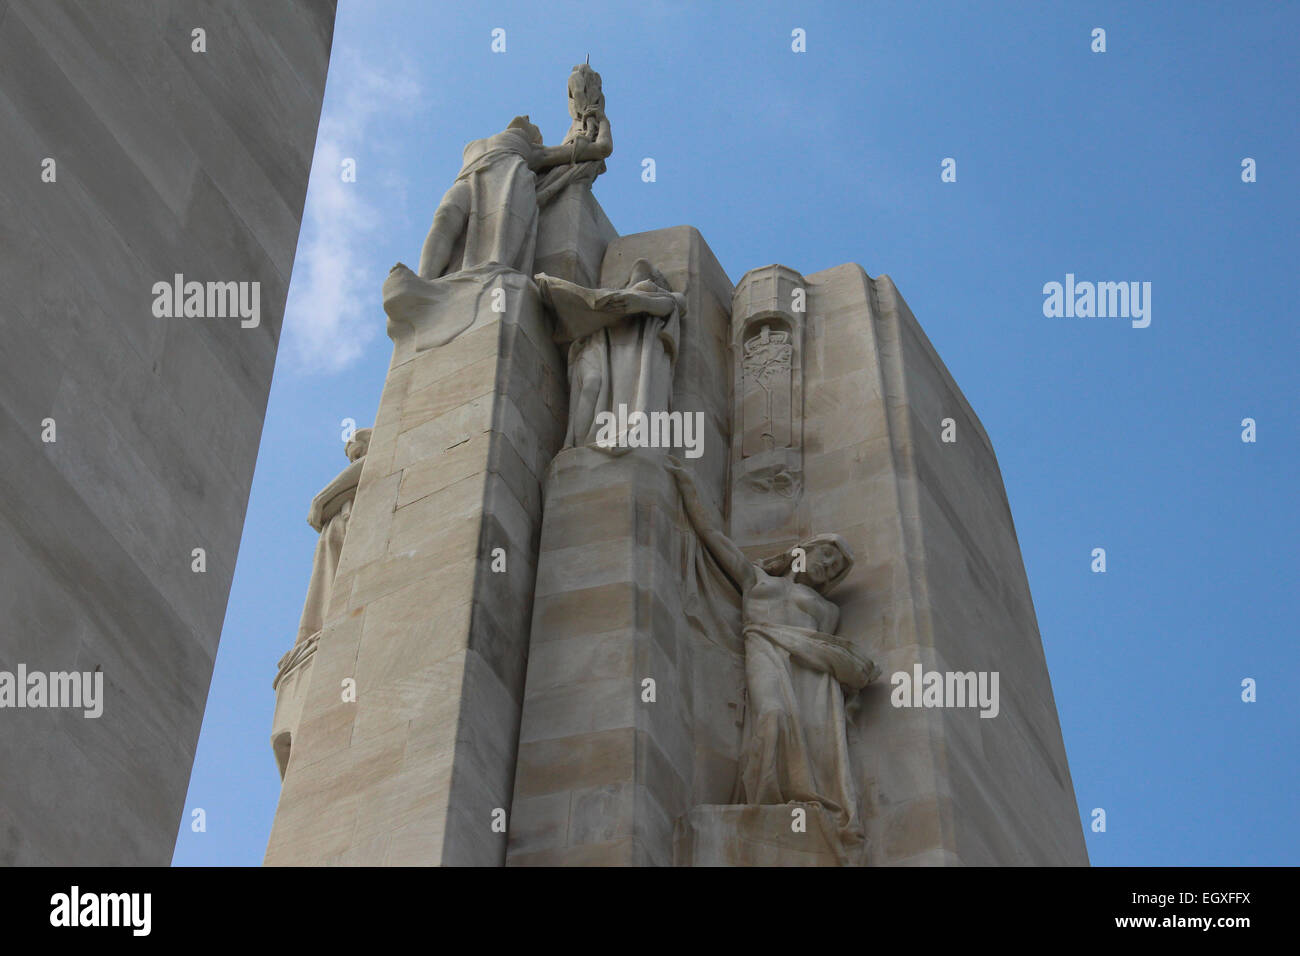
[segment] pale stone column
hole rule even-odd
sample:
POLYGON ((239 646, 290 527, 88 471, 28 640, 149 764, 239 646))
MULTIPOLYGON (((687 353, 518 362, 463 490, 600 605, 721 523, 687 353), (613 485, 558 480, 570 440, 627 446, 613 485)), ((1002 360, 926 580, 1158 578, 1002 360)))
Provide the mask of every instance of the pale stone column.
POLYGON ((493 809, 507 809, 541 506, 538 480, 563 433, 563 370, 543 318, 535 286, 527 276, 500 272, 485 291, 467 283, 448 307, 474 314, 471 326, 442 347, 415 352, 419 330, 398 324, 393 356, 335 582, 336 599, 321 635, 267 853, 270 864, 436 864, 444 862, 500 862, 505 835, 491 830, 493 809), (504 289, 505 312, 492 312, 491 288, 504 289), (494 550, 507 562, 504 574, 491 572, 494 550), (350 700, 344 681, 355 681, 355 700, 350 700))
POLYGON ((673 521, 677 511, 675 487, 654 448, 616 457, 589 447, 561 451, 549 474, 511 828, 510 864, 610 864, 667 863, 673 816, 687 805, 691 760, 690 716, 681 658, 685 655, 673 521), (655 703, 641 701, 644 678, 655 680, 655 703))
MULTIPOLYGON (((574 448, 558 454, 548 476, 507 863, 511 865, 606 864, 671 864, 673 822, 699 799, 695 791, 704 782, 730 789, 734 767, 734 739, 713 748, 711 734, 695 732, 696 667, 712 659, 697 644, 683 613, 682 519, 677 491, 660 449, 638 449, 617 457, 589 448, 574 448), (654 703, 643 699, 646 678, 654 681, 654 703)), ((687 462, 716 504, 724 503, 729 431, 730 380, 727 341, 731 284, 695 229, 681 227, 619 238, 608 247, 600 277, 601 287, 621 288, 634 261, 649 258, 687 299, 673 393, 673 409, 705 414, 704 456, 687 462)), ((736 705, 739 691, 734 671, 709 690, 725 715, 728 694, 736 705)))
POLYGON ((726 866, 834 867, 846 864, 837 845, 835 820, 822 807, 810 804, 797 803, 778 805, 703 805, 694 807, 679 820, 675 835, 675 864, 681 866, 716 867, 726 866), (793 824, 793 813, 796 809, 805 815, 797 830, 793 824))
MULTIPOLYGON (((530 276, 502 270, 484 283, 450 282, 454 297, 442 307, 472 323, 441 347, 416 350, 427 330, 391 322, 394 350, 336 578, 336 599, 319 641, 267 851, 267 864, 499 864, 504 861, 506 813, 510 805, 541 511, 541 477, 563 438, 567 399, 565 369, 530 276), (355 681, 355 700, 346 699, 344 681, 355 681)), ((585 184, 569 187, 542 216, 540 248, 552 268, 577 278, 594 272, 614 231, 585 184)))

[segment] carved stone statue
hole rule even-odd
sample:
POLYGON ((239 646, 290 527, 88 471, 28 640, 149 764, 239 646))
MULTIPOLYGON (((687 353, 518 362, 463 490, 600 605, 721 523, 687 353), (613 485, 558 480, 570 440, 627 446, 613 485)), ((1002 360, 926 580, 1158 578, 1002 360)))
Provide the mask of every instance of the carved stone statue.
POLYGON ((312 500, 307 522, 320 533, 317 543, 309 585, 296 641, 302 643, 320 632, 324 624, 349 517, 357 489, 365 455, 368 450, 372 429, 358 429, 344 450, 351 463, 312 500))
POLYGON ((491 263, 528 273, 531 269, 540 192, 548 197, 570 181, 593 181, 604 168, 603 160, 613 151, 599 75, 585 64, 574 68, 569 81, 569 108, 573 122, 562 146, 544 147, 540 130, 526 115, 515 117, 503 132, 469 143, 464 149, 462 169, 438 206, 422 251, 418 275, 424 279, 435 279, 452 270, 452 255, 459 240, 465 240, 460 271, 491 263), (539 184, 534 173, 548 169, 556 173, 539 184))
POLYGON ((438 206, 421 253, 418 274, 422 279, 435 279, 447 273, 490 263, 523 270, 531 264, 537 217, 536 184, 532 162, 542 143, 541 131, 525 116, 516 116, 502 133, 470 142, 464 149, 462 168, 438 206), (450 269, 453 250, 459 239, 465 241, 459 269, 450 269))
POLYGON ((591 183, 603 170, 613 147, 599 74, 585 64, 574 67, 568 82, 569 111, 573 122, 561 146, 545 147, 540 131, 527 115, 515 117, 501 133, 471 142, 464 149, 462 168, 436 210, 421 253, 418 273, 399 262, 392 267, 383 287, 384 308, 390 320, 390 335, 398 325, 426 329, 418 348, 438 347, 452 340, 474 321, 470 311, 453 305, 464 292, 463 284, 485 289, 493 276, 507 269, 529 276, 534 266, 540 208, 573 183, 591 183))
POLYGON ((722 531, 721 517, 701 496, 689 471, 671 456, 666 465, 676 479, 688 517, 705 547, 740 590, 748 704, 734 803, 762 805, 804 803, 820 805, 835 817, 842 847, 863 842, 847 740, 845 698, 863 688, 880 674, 876 665, 859 654, 848 639, 836 635, 840 609, 825 596, 850 573, 854 557, 840 535, 820 534, 800 543, 807 566, 796 572, 794 552, 783 553, 754 564, 722 531))
POLYGON ((568 107, 572 123, 560 147, 570 149, 572 155, 569 164, 552 168, 537 180, 537 197, 539 206, 544 206, 567 186, 576 183, 590 184, 606 170, 605 159, 612 153, 613 145, 610 125, 605 113, 605 104, 600 75, 586 64, 574 66, 568 80, 568 107))
POLYGON ((535 278, 544 301, 557 317, 554 339, 560 344, 568 344, 568 371, 570 388, 569 421, 564 448, 595 444, 599 430, 596 419, 602 410, 618 415, 621 405, 630 413, 668 411, 686 296, 673 291, 666 278, 645 258, 635 261, 624 289, 589 289, 540 272, 535 278))
POLYGON ((330 603, 352 505, 356 495, 364 459, 369 447, 372 429, 358 429, 344 448, 350 464, 313 499, 308 516, 308 523, 319 532, 307 594, 295 643, 280 659, 272 686, 276 693, 276 704, 271 737, 272 746, 281 778, 285 775, 304 702, 306 682, 318 645, 330 603))

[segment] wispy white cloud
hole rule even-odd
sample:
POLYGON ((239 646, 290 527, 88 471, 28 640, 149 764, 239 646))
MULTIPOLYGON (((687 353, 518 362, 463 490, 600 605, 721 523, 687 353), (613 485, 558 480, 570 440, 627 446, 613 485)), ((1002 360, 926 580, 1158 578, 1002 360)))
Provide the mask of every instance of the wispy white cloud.
POLYGON ((382 191, 404 193, 405 183, 389 171, 358 169, 358 182, 345 182, 341 176, 344 159, 358 159, 363 146, 369 156, 379 154, 386 117, 398 114, 406 115, 419 104, 420 87, 412 71, 395 65, 376 68, 350 52, 336 50, 332 59, 329 94, 320 122, 302 228, 288 302, 283 344, 299 371, 334 373, 352 364, 384 325, 376 319, 381 267, 365 255, 384 219, 376 198, 382 191))

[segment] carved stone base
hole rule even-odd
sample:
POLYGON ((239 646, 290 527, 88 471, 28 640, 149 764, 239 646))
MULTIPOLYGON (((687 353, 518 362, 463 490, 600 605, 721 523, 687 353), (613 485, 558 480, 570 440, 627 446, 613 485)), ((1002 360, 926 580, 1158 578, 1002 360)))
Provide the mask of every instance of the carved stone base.
POLYGON ((863 865, 861 846, 850 848, 846 855, 839 851, 834 818, 819 806, 802 803, 760 806, 744 805, 698 805, 677 820, 674 835, 674 863, 679 866, 710 867, 758 866, 822 866, 863 865), (804 827, 799 833, 794 828, 796 808, 805 810, 804 827))

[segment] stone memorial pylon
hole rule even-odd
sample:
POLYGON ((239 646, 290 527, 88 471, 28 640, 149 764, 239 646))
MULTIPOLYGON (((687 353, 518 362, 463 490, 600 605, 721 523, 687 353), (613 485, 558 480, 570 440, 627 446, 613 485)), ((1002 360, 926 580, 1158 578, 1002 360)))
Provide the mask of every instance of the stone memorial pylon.
POLYGON ((281 663, 274 742, 284 784, 266 859, 269 864, 689 865, 1087 864, 1086 854, 1033 605, 989 438, 890 281, 849 264, 808 276, 781 264, 749 271, 735 288, 697 230, 683 226, 618 237, 590 192, 613 146, 598 75, 583 64, 569 76, 570 135, 548 148, 527 116, 466 148, 463 170, 437 210, 416 271, 397 264, 383 286, 393 358, 347 514, 341 550, 316 571, 299 641, 281 663))
POLYGON ((562 278, 589 283, 614 232, 590 190, 612 145, 597 73, 582 65, 568 80, 574 128, 561 146, 546 147, 528 117, 516 117, 504 131, 466 147, 464 167, 435 214, 418 271, 396 265, 383 287, 393 353, 315 651, 293 681, 279 680, 278 692, 293 688, 298 701, 280 702, 293 721, 276 723, 277 754, 285 752, 281 795, 266 856, 267 864, 494 864, 505 860, 504 820, 510 801, 541 507, 540 479, 565 434, 567 394, 565 368, 531 274, 538 262, 562 278))

